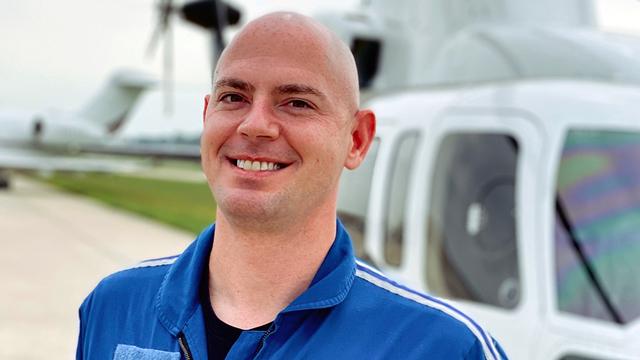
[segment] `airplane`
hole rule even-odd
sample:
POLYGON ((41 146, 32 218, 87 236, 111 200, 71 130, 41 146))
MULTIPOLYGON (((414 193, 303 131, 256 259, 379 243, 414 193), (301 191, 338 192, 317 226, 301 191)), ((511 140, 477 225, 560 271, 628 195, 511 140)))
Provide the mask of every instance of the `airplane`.
MULTIPOLYGON (((46 111, 31 113, 4 111, 0 113, 0 188, 9 188, 9 170, 68 171, 92 171, 96 172, 131 171, 139 168, 135 163, 118 160, 79 156, 80 151, 89 151, 99 146, 104 146, 121 129, 133 107, 144 91, 155 83, 151 77, 140 72, 129 70, 122 70, 113 74, 105 86, 86 104, 77 112, 46 111)), ((100 152, 98 148, 92 152, 100 152)))
MULTIPOLYGON (((120 155, 158 159, 200 160, 199 143, 197 136, 187 142, 164 139, 121 139, 114 136, 125 122, 130 112, 143 92, 156 83, 151 77, 140 72, 123 70, 114 74, 106 86, 87 104, 80 111, 73 113, 54 111, 35 113, 0 112, 0 189, 9 188, 9 170, 35 170, 47 172, 56 171, 130 172, 149 166, 132 160, 112 159, 91 157, 85 154, 120 155)), ((158 0, 158 23, 152 35, 147 51, 151 52, 157 45, 161 36, 165 36, 163 81, 165 112, 171 112, 172 70, 171 16, 176 13, 189 22, 210 32, 212 39, 212 61, 215 62, 225 45, 222 35, 225 29, 239 22, 241 14, 235 7, 221 1, 199 0, 174 5, 173 0, 158 0)))
POLYGON ((400 1, 368 0, 352 11, 315 14, 351 46, 359 69, 360 85, 366 95, 364 105, 377 113, 379 128, 373 147, 361 167, 342 175, 338 203, 339 216, 349 230, 359 255, 396 280, 433 295, 447 299, 486 327, 514 359, 589 360, 640 358, 640 125, 637 108, 640 101, 640 38, 606 33, 596 29, 594 1, 508 1, 408 0, 400 1))

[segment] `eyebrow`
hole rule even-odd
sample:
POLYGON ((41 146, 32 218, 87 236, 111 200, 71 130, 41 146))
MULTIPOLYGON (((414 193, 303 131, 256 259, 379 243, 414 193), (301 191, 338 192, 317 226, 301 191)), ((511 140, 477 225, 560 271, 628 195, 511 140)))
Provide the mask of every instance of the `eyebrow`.
MULTIPOLYGON (((299 84, 284 84, 276 87, 274 91, 275 93, 284 95, 301 94, 305 94, 314 95, 324 99, 326 95, 316 88, 307 85, 299 84)), ((224 78, 216 81, 214 88, 217 89, 224 87, 229 87, 243 91, 250 92, 255 91, 255 87, 246 81, 235 78, 224 78)))
POLYGON ((276 87, 275 92, 279 94, 304 94, 313 95, 317 96, 321 98, 326 98, 326 96, 319 90, 310 86, 299 84, 284 84, 276 87))
POLYGON ((245 81, 239 79, 233 78, 224 78, 216 81, 214 88, 217 89, 224 87, 229 87, 247 92, 251 92, 255 90, 254 86, 245 81))

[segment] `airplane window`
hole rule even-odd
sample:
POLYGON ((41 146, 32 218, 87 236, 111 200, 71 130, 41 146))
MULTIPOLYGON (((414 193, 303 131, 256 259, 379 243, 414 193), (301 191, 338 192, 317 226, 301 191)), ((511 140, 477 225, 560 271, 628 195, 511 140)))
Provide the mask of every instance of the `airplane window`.
POLYGON ((624 324, 640 317, 640 282, 637 277, 640 272, 640 133, 590 130, 573 130, 568 132, 562 153, 556 185, 555 257, 556 285, 558 306, 561 311, 617 323, 624 324))
POLYGON ((516 172, 518 156, 518 143, 510 135, 490 133, 459 133, 446 136, 441 144, 437 155, 430 201, 430 212, 428 217, 427 250, 427 283, 429 290, 439 296, 465 299, 506 308, 514 308, 519 300, 520 294, 516 236, 515 201, 516 172))
POLYGON ((340 180, 338 203, 338 217, 342 222, 349 233, 353 243, 356 255, 362 259, 372 264, 371 259, 365 254, 363 245, 366 217, 368 209, 372 176, 380 141, 377 137, 372 144, 366 157, 362 164, 356 170, 344 170, 340 180))
POLYGON ((405 208, 410 170, 414 160, 415 147, 418 139, 418 135, 414 133, 404 135, 399 141, 392 161, 393 167, 390 176, 389 185, 387 196, 384 249, 385 260, 388 265, 399 266, 402 261, 402 252, 405 208))

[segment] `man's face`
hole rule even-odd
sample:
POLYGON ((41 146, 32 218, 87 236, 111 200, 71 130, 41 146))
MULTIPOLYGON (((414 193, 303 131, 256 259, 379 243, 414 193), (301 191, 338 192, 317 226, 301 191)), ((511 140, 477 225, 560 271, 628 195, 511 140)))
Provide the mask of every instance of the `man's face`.
POLYGON ((353 114, 344 98, 344 94, 330 70, 328 55, 317 49, 317 44, 287 44, 284 39, 262 40, 254 43, 250 40, 237 44, 229 50, 219 65, 213 91, 206 104, 201 146, 203 168, 219 207, 225 217, 254 221, 259 224, 272 222, 282 224, 283 220, 295 221, 299 216, 309 216, 319 208, 331 206, 335 203, 338 179, 352 145, 353 114))

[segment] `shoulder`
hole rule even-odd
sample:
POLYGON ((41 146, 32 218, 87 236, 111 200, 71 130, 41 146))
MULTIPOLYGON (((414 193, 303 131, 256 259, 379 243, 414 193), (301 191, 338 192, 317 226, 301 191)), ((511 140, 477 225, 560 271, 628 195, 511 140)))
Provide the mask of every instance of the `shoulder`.
POLYGON ((120 305, 152 301, 156 294, 171 264, 175 262, 178 256, 174 256, 145 260, 131 267, 125 268, 110 275, 101 280, 95 288, 84 301, 81 307, 81 313, 98 307, 102 308, 107 306, 114 310, 120 305))
POLYGON ((502 351, 487 331, 469 316, 446 301, 417 291, 391 280, 379 271, 360 261, 356 261, 356 270, 353 290, 360 299, 376 313, 376 317, 384 319, 385 326, 396 326, 398 331, 415 336, 418 341, 446 345, 450 352, 452 348, 460 349, 461 358, 470 358, 503 359, 502 351))
POLYGON ((117 290, 122 288, 131 290, 153 284, 156 282, 161 282, 170 267, 177 259, 179 255, 145 260, 135 265, 116 272, 108 276, 102 280, 96 289, 107 290, 117 290))
POLYGON ((154 340, 160 336, 158 330, 161 326, 158 319, 157 306, 158 293, 171 266, 175 262, 177 257, 172 257, 146 260, 132 267, 127 268, 114 273, 101 280, 80 306, 79 312, 80 324, 77 352, 77 358, 102 358, 102 356, 112 356, 115 346, 122 343, 131 344, 150 333, 156 334, 154 340))

